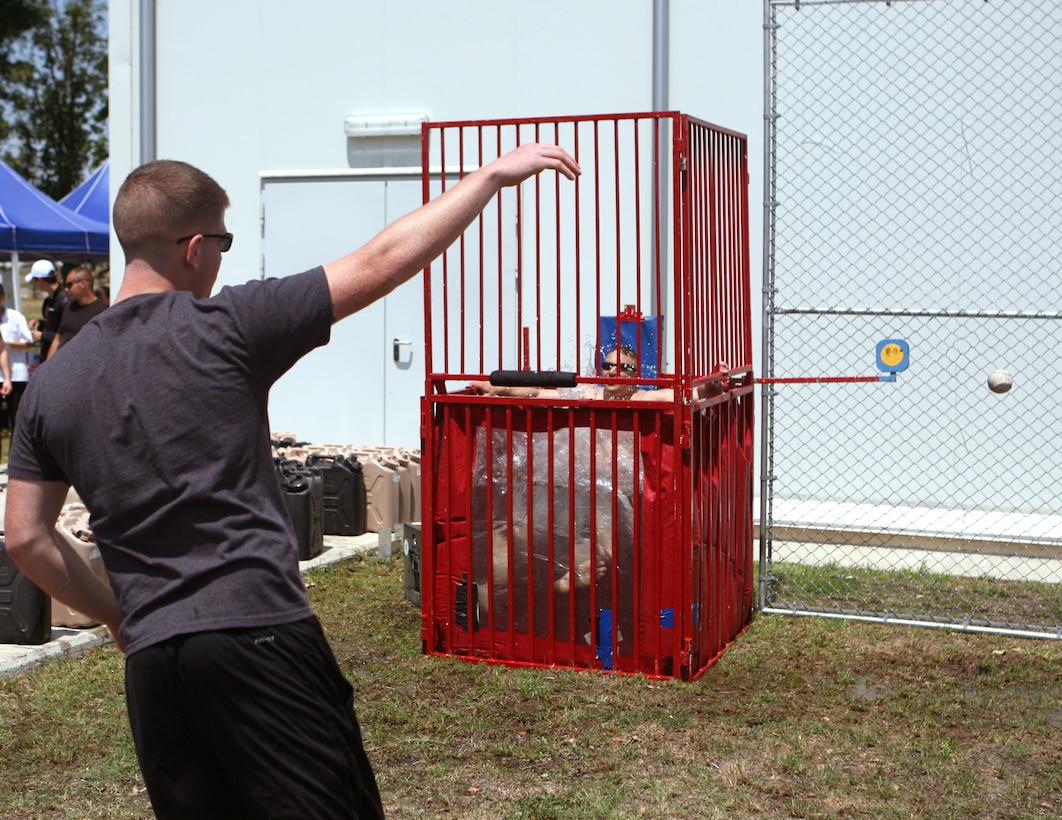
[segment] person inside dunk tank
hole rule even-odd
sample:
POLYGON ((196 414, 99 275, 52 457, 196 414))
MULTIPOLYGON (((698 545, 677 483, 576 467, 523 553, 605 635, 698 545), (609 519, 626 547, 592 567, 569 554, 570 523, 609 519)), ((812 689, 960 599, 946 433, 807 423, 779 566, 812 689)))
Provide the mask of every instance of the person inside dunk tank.
POLYGON ((633 413, 614 412, 616 407, 564 406, 566 400, 673 401, 673 390, 644 388, 641 379, 655 379, 659 370, 657 317, 600 317, 600 340, 592 374, 610 380, 603 383, 582 383, 573 388, 505 387, 477 381, 470 387, 483 394, 557 399, 562 406, 519 416, 519 427, 486 425, 478 430, 474 476, 473 574, 476 578, 479 621, 500 631, 511 630, 591 650, 604 668, 611 668, 613 645, 622 656, 631 654, 635 623, 634 568, 647 459, 653 455, 641 451, 633 413))

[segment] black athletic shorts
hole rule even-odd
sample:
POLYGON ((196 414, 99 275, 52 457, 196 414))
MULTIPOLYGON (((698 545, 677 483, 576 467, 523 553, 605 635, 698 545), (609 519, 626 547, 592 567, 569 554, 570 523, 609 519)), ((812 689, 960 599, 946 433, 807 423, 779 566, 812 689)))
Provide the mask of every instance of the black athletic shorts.
POLYGON ((156 817, 204 820, 208 818, 383 818, 383 811, 374 775, 365 753, 353 705, 353 689, 343 676, 315 617, 275 627, 219 631, 180 636, 134 653, 126 661, 127 708, 140 766, 156 817))

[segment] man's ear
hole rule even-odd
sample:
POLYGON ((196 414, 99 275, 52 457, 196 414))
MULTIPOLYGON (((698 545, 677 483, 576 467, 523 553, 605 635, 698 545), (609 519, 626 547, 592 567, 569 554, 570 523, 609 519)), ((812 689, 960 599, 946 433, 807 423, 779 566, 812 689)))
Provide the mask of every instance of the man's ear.
POLYGON ((184 244, 184 260, 187 265, 194 267, 198 265, 202 247, 203 238, 201 234, 196 234, 184 244))

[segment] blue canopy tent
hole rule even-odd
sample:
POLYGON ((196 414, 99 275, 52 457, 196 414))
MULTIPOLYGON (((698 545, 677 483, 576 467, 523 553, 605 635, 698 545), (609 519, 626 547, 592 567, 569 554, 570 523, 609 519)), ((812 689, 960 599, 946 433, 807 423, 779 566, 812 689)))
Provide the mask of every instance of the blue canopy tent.
POLYGON ((5 163, 0 160, 0 258, 7 257, 12 261, 15 309, 21 309, 18 281, 19 262, 24 258, 28 261, 43 257, 77 262, 103 259, 109 256, 110 231, 107 223, 94 220, 70 210, 39 191, 5 163))
POLYGON ((78 214, 109 225, 110 217, 109 188, 109 160, 107 160, 76 188, 60 200, 60 204, 78 214))

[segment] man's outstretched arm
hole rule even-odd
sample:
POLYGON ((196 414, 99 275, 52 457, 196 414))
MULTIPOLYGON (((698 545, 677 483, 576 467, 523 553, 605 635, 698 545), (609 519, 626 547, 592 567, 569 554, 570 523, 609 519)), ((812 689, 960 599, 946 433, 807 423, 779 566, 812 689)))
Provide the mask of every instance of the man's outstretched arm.
POLYGON ((534 143, 521 146, 469 175, 439 197, 393 223, 357 251, 324 266, 332 297, 334 319, 338 321, 381 298, 422 270, 454 242, 502 188, 515 185, 545 170, 554 170, 573 180, 580 172, 577 162, 558 146, 534 143))

